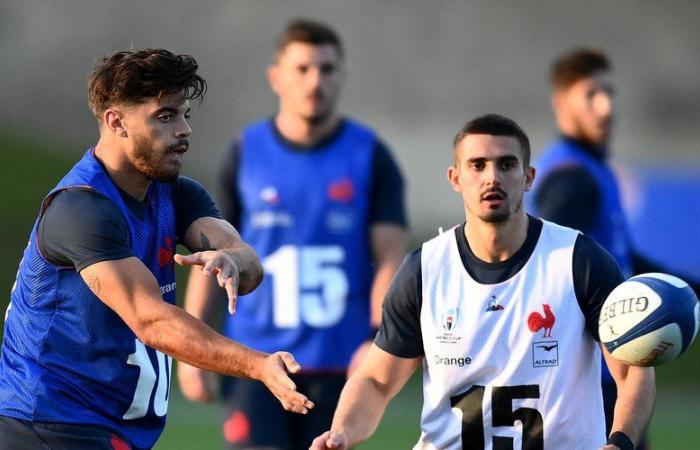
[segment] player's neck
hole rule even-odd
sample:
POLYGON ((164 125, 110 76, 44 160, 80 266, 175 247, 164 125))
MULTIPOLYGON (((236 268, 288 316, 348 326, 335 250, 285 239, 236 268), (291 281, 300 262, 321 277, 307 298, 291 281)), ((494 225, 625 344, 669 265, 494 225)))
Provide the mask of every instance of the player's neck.
POLYGON ((514 255, 523 245, 527 237, 528 217, 523 211, 517 211, 507 221, 498 223, 485 222, 477 217, 468 215, 465 228, 465 237, 472 251, 477 258, 489 263, 494 263, 504 261, 514 255))
POLYGON ((341 119, 339 115, 335 113, 330 115, 322 121, 314 122, 297 115, 280 111, 275 118, 275 124, 278 130, 285 139, 294 143, 302 147, 312 147, 319 143, 335 131, 341 119))
POLYGON ((123 191, 135 199, 142 201, 145 199, 150 182, 150 180, 135 168, 128 159, 124 150, 116 148, 114 143, 110 143, 107 139, 101 138, 96 145, 94 152, 95 156, 102 164, 113 182, 123 191))

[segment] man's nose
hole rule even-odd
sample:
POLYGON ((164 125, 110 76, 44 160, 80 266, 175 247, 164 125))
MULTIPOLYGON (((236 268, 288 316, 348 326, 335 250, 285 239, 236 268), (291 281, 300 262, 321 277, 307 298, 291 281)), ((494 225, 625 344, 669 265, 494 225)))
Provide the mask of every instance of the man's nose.
POLYGON ((602 91, 597 93, 594 99, 595 111, 602 117, 608 117, 612 115, 614 106, 612 96, 606 92, 602 91))
POLYGON ((500 173, 495 164, 487 164, 483 171, 484 181, 487 185, 492 186, 496 186, 500 185, 500 173))
POLYGON ((314 88, 318 87, 321 83, 322 76, 319 68, 314 67, 307 71, 306 77, 306 81, 309 86, 314 88))
POLYGON ((175 131, 175 137, 179 139, 186 138, 190 136, 192 132, 191 128, 188 123, 185 119, 182 119, 179 123, 175 131))

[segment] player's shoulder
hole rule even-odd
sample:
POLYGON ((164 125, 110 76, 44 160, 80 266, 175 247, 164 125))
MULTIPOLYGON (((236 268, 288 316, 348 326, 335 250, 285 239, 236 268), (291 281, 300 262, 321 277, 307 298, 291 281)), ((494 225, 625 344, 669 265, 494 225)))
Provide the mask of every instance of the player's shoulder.
POLYGON ((591 267, 598 267, 617 266, 617 263, 613 256, 600 244, 592 238, 584 233, 580 233, 577 238, 574 249, 574 256, 575 264, 578 263, 591 267))
POLYGON ((269 117, 261 119, 249 123, 242 128, 239 135, 243 135, 252 132, 272 129, 273 125, 273 119, 269 117))
POLYGON ((349 117, 342 117, 342 126, 346 131, 355 135, 364 136, 379 141, 380 139, 378 134, 372 127, 353 118, 349 117))
POLYGON ((59 213, 63 216, 68 217, 76 217, 78 218, 95 216, 95 211, 116 211, 119 209, 112 199, 94 189, 88 187, 81 186, 77 187, 70 187, 58 190, 50 195, 45 204, 45 212, 51 211, 54 214, 59 213))

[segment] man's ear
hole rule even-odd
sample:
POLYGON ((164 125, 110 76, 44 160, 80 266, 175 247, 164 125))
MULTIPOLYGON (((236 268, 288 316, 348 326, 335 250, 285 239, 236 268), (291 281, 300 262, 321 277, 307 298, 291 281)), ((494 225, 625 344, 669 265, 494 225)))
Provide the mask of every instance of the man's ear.
POLYGON ((123 119, 123 113, 115 108, 109 108, 102 114, 103 123, 105 124, 105 128, 110 132, 124 138, 128 136, 128 135, 123 119))
POLYGON ((267 78, 269 86, 274 93, 278 94, 279 90, 279 68, 276 62, 269 65, 266 71, 267 78))
POLYGON ((459 170, 454 164, 448 167, 446 175, 449 182, 452 188, 456 192, 461 193, 461 186, 459 182, 459 170))
POLYGON ((525 172, 525 177, 526 175, 525 182, 524 191, 530 191, 531 188, 535 178, 536 173, 536 169, 533 167, 528 167, 525 172))

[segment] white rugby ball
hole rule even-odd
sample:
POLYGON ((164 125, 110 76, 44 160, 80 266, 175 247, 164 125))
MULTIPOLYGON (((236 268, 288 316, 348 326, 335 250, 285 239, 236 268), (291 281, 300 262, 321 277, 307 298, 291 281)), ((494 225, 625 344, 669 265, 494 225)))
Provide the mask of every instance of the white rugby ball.
POLYGON ((700 327, 700 304, 696 295, 690 286, 684 281, 671 275, 660 273, 647 273, 632 277, 615 288, 609 295, 604 303, 599 316, 599 334, 602 343, 614 358, 636 366, 653 366, 665 363, 674 359, 687 350, 697 334, 700 327))

